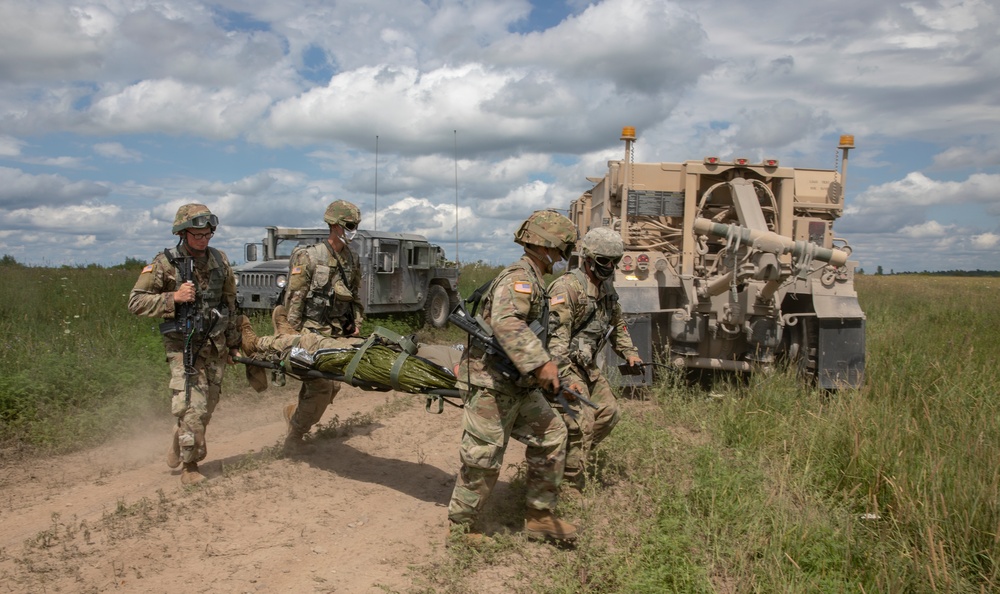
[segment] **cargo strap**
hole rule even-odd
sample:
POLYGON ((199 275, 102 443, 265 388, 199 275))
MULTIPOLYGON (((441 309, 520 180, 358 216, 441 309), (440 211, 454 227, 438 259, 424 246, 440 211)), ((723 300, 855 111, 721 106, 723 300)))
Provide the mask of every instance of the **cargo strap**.
POLYGON ((358 349, 345 369, 344 378, 349 383, 353 383, 354 375, 366 350, 376 342, 380 342, 380 338, 399 346, 403 350, 394 362, 390 374, 390 384, 393 389, 399 391, 405 391, 399 382, 399 374, 406 359, 417 352, 417 345, 409 338, 382 327, 376 327, 371 334, 358 349))

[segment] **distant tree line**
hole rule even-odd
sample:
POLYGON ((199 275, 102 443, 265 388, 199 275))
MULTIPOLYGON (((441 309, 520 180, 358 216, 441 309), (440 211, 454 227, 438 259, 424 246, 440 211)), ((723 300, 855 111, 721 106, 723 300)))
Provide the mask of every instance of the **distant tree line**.
MULTIPOLYGON (((146 265, 146 261, 130 257, 126 257, 124 262, 121 264, 106 266, 92 263, 88 264, 68 265, 62 265, 57 267, 39 266, 37 268, 85 269, 132 269, 141 268, 146 265)), ((27 268, 28 266, 19 262, 12 256, 8 254, 4 254, 0 259, 0 267, 14 267, 27 268)))
MULTIPOLYGON (((1000 276, 1000 271, 994 270, 981 270, 979 269, 970 271, 966 270, 926 271, 919 272, 911 271, 896 273, 891 269, 888 273, 884 272, 882 266, 878 266, 874 275, 916 275, 937 276, 960 277, 996 277, 1000 276)), ((865 274, 864 269, 859 268, 854 272, 859 275, 865 274)))

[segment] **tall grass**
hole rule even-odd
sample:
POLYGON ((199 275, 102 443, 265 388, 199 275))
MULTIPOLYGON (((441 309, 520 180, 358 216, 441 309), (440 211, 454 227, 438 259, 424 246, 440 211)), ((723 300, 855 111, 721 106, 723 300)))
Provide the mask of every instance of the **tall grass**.
POLYGON ((150 414, 165 414, 170 410, 167 387, 169 375, 157 319, 139 318, 127 312, 127 297, 139 273, 139 268, 35 268, 0 265, 3 281, 0 285, 0 432, 7 447, 14 445, 58 451, 73 449, 102 442, 134 424, 136 419, 150 414))
MULTIPOLYGON (((673 376, 648 393, 647 401, 627 401, 625 417, 602 447, 584 504, 561 503, 563 514, 580 519, 585 532, 576 550, 544 553, 522 544, 499 551, 492 562, 515 566, 525 576, 511 590, 529 592, 990 592, 999 591, 1000 528, 998 470, 1000 466, 1000 377, 995 367, 1000 348, 991 331, 1000 323, 1000 309, 994 305, 998 279, 915 276, 860 276, 856 282, 867 318, 867 383, 859 390, 828 394, 802 386, 790 372, 756 376, 743 383, 722 380, 708 393, 673 376)), ((429 592, 477 589, 478 572, 459 571, 460 554, 428 570, 429 592)))

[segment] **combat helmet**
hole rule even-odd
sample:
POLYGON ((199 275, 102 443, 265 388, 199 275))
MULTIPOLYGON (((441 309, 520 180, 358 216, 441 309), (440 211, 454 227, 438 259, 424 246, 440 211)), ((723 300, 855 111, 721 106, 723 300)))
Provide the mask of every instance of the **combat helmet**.
POLYGON ((357 226, 360 222, 361 216, 359 208, 355 205, 344 200, 338 200, 329 204, 324 215, 324 221, 330 225, 349 223, 357 226))
POLYGON ((540 210, 534 212, 529 218, 525 220, 515 234, 515 242, 524 246, 529 245, 556 248, 567 260, 573 249, 578 235, 575 225, 568 218, 554 210, 540 210))
POLYGON ((178 234, 182 231, 193 228, 198 230, 209 226, 213 231, 218 227, 219 221, 217 216, 211 213, 208 207, 202 204, 194 203, 182 205, 177 211, 172 229, 172 234, 178 234))
POLYGON ((581 241, 581 254, 584 259, 589 262, 590 269, 597 278, 603 281, 611 277, 624 253, 624 244, 620 235, 608 227, 598 227, 587 232, 581 241))
POLYGON ((600 227, 589 230, 584 236, 581 241, 581 253, 584 258, 604 258, 610 260, 617 261, 623 256, 624 250, 624 244, 620 235, 609 228, 605 227, 600 227))

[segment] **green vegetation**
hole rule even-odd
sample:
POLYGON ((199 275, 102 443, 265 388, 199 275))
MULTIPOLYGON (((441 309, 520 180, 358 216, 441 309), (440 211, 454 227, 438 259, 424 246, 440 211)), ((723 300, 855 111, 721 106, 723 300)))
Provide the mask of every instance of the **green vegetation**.
MULTIPOLYGON (((516 592, 654 593, 663 592, 988 592, 1000 587, 1000 501, 997 496, 1000 479, 1000 373, 996 368, 1000 347, 990 331, 1000 323, 1000 310, 995 305, 996 279, 868 275, 857 280, 867 320, 867 382, 862 390, 831 395, 802 387, 791 373, 754 376, 747 384, 720 382, 708 393, 669 377, 642 401, 629 401, 624 419, 602 448, 584 501, 560 503, 563 515, 581 520, 586 532, 574 551, 527 544, 518 532, 500 533, 487 551, 457 550, 446 561, 421 571, 421 592, 472 592, 499 567, 517 567, 516 592)), ((520 509, 490 502, 505 517, 498 524, 517 527, 520 509)))
MULTIPOLYGON (((579 521, 585 530, 575 550, 527 543, 519 531, 521 479, 510 486, 513 497, 492 499, 484 515, 500 531, 484 550, 454 546, 440 562, 415 569, 414 592, 476 592, 501 573, 512 592, 983 592, 1000 590, 1000 370, 1000 345, 991 332, 1000 324, 996 278, 907 275, 863 275, 856 280, 867 321, 867 378, 863 389, 829 395, 800 385, 791 373, 761 374, 739 383, 720 378, 708 393, 671 375, 655 388, 625 402, 626 415, 599 452, 584 500, 562 502, 561 513, 579 521)), ((167 415, 165 364, 156 320, 135 318, 124 307, 138 269, 41 269, 0 262, 0 365, 0 428, 6 445, 62 451, 106 440, 144 415, 167 415)), ((500 268, 472 264, 462 278, 463 297, 498 272, 500 268)), ((323 428, 333 434, 368 420, 350 419, 323 428)), ((234 368, 226 386, 241 385, 241 371, 234 368)), ((137 510, 156 520, 156 504, 137 510)), ((267 329, 270 320, 256 318, 255 325, 267 329)), ((415 331, 403 320, 396 331, 415 331)))

